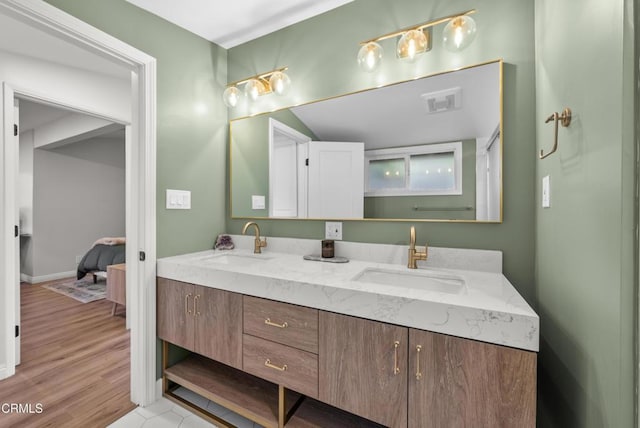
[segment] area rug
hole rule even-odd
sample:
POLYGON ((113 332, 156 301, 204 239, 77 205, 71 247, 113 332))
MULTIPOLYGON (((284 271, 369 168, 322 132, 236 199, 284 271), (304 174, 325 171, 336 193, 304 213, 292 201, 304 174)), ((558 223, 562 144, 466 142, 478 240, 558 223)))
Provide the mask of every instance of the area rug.
POLYGON ((67 282, 49 285, 43 285, 43 287, 72 298, 83 303, 87 303, 105 298, 106 294, 106 280, 99 277, 97 283, 93 284, 93 278, 84 278, 80 280, 71 280, 67 282))

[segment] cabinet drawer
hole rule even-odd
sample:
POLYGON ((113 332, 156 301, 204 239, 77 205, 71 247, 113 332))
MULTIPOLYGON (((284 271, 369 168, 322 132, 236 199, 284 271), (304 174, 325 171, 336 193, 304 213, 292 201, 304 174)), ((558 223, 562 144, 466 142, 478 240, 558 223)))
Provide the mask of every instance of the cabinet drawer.
POLYGON ((244 296, 244 333, 296 348, 316 354, 318 353, 318 310, 254 297, 244 296))
POLYGON ((243 338, 243 370, 254 375, 281 385, 308 396, 318 398, 318 357, 314 354, 245 334, 243 338))

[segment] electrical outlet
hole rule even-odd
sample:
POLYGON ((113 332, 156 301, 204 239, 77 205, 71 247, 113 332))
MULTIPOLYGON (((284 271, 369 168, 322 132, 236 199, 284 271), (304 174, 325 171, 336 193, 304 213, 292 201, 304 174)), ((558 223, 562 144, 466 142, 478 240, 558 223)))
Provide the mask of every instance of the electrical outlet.
POLYGON ((265 209, 265 196, 263 195, 252 195, 252 209, 255 210, 265 209))
POLYGON ((77 264, 79 264, 82 259, 82 256, 77 255, 75 258, 76 265, 77 264))
POLYGON ((325 239, 342 240, 342 222, 325 222, 325 239))

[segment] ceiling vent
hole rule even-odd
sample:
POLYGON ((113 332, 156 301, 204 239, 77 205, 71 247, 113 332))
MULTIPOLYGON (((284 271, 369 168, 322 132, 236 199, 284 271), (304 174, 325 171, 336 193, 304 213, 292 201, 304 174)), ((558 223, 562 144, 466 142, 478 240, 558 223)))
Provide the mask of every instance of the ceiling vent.
POLYGON ((425 103, 426 107, 426 113, 431 114, 453 110, 461 108, 461 98, 462 90, 460 87, 456 87, 440 91, 422 94, 421 97, 425 103))

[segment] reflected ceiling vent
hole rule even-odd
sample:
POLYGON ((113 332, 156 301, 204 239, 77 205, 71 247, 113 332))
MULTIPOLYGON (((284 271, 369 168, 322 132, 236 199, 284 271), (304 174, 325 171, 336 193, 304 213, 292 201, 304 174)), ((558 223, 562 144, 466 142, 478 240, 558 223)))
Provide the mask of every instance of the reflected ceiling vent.
POLYGON ((444 112, 461 108, 461 100, 462 88, 458 87, 439 91, 421 94, 421 97, 425 103, 426 107, 426 113, 430 114, 435 113, 444 112))

